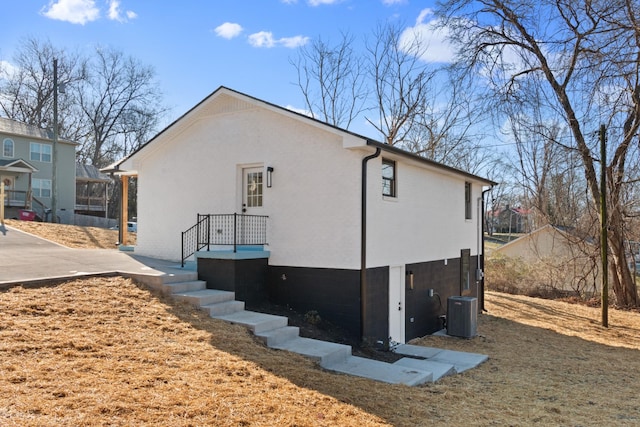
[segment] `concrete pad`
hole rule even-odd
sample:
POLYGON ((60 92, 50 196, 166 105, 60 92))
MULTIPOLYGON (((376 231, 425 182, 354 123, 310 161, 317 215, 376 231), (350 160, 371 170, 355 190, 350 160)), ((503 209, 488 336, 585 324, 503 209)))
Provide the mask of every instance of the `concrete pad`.
POLYGON ((471 353, 449 350, 443 350, 430 360, 445 363, 452 363, 458 373, 460 373, 476 367, 487 360, 488 360, 488 356, 483 354, 471 353))
POLYGON ((399 346, 394 349, 396 353, 412 357, 417 357, 436 362, 453 365, 458 373, 463 372, 469 369, 474 368, 488 359, 487 355, 457 351, 428 347, 405 344, 399 346))
POLYGON ((456 370, 453 364, 423 359, 403 358, 393 363, 395 365, 412 369, 431 372, 432 376, 429 382, 434 382, 445 376, 456 374, 456 370))
POLYGON ((350 356, 345 361, 325 366, 328 370, 365 378, 392 384, 404 384, 408 386, 418 385, 427 382, 432 382, 432 373, 428 371, 413 368, 354 356, 350 356))
POLYGON ((279 344, 271 346, 271 348, 285 350, 303 355, 319 362, 322 367, 326 367, 343 361, 351 355, 351 346, 307 338, 299 337, 279 344))
POLYGON ((7 226, 0 235, 0 259, 4 260, 0 275, 0 285, 5 285, 75 278, 91 275, 116 274, 134 278, 159 289, 165 283, 197 280, 197 272, 173 268, 175 262, 140 257, 132 254, 118 251, 115 244, 113 249, 79 249, 69 248, 7 226))
POLYGON ((433 357, 443 349, 406 344, 402 344, 397 346, 393 350, 395 353, 407 356, 416 357, 426 359, 433 357))

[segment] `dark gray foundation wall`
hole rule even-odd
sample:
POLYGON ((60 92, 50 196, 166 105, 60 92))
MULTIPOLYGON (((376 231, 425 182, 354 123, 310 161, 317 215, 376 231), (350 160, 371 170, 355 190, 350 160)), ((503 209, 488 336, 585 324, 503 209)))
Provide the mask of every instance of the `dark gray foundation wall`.
MULTIPOLYGON (((238 300, 245 301, 249 309, 266 301, 291 308, 301 314, 315 310, 320 317, 340 327, 355 340, 362 337, 365 343, 378 347, 387 347, 389 335, 389 267, 372 268, 367 270, 366 319, 361 330, 360 283, 360 271, 356 270, 271 266, 266 259, 230 260, 207 259, 198 261, 199 278, 208 282, 208 288, 234 291, 238 300)), ((478 286, 472 279, 470 292, 462 292, 460 285, 460 258, 410 264, 406 264, 405 299, 405 340, 409 340, 434 333, 443 327, 441 316, 446 314, 447 300, 450 296, 468 295, 478 296, 478 286), (409 273, 413 273, 413 289, 410 288, 409 273), (433 296, 429 297, 429 289, 433 289, 433 296)), ((477 257, 471 257, 471 266, 477 265, 477 257)), ((475 267, 470 271, 475 274, 475 267)))
POLYGON ((276 304, 286 306, 302 314, 312 311, 316 311, 320 317, 342 328, 353 337, 358 337, 360 333, 360 307, 359 270, 330 269, 280 266, 269 266, 267 276, 267 287, 270 301, 276 304))
MULTIPOLYGON (((406 312, 405 323, 405 340, 409 340, 431 334, 443 328, 443 323, 440 317, 447 314, 447 299, 452 296, 458 296, 462 295, 477 296, 477 289, 476 282, 472 280, 470 292, 463 292, 460 285, 460 272, 461 264, 459 259, 442 260, 405 265, 407 279, 405 289, 406 312), (408 277, 413 272, 413 289, 411 289, 408 277), (429 289, 433 289, 433 297, 429 296, 429 289)), ((476 266, 477 257, 471 257, 472 265, 476 266)), ((475 273, 475 268, 471 270, 472 278, 475 273)))
POLYGON ((229 291, 235 292, 235 299, 246 302, 247 308, 260 304, 268 299, 268 295, 265 280, 267 274, 268 264, 268 258, 248 259, 225 259, 199 258, 197 267, 199 279, 207 282, 207 288, 229 291))

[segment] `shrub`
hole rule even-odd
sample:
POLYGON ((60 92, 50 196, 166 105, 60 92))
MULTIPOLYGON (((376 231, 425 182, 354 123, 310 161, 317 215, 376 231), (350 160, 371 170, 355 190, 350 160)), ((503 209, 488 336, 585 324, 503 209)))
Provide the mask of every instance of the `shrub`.
POLYGON ((318 325, 322 320, 318 312, 314 310, 312 310, 305 313, 304 317, 306 322, 312 325, 318 325))

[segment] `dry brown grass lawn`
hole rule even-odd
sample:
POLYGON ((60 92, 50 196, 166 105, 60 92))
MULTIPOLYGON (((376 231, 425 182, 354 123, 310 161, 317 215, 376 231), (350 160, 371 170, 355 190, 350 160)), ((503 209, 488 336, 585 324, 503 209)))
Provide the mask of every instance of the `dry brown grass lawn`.
POLYGON ((489 361, 470 371, 419 387, 389 385, 327 372, 300 356, 265 348, 243 328, 215 320, 188 306, 175 303, 122 278, 92 278, 35 288, 17 286, 0 291, 0 426, 114 425, 227 426, 367 426, 371 425, 426 426, 510 425, 515 426, 634 426, 640 424, 640 313, 610 310, 610 329, 599 327, 599 309, 565 303, 497 293, 487 293, 487 313, 479 317, 479 336, 471 340, 426 336, 418 344, 489 354, 489 361))
MULTIPOLYGON (((108 249, 115 248, 118 241, 118 231, 95 227, 84 227, 71 225, 44 223, 32 221, 9 220, 5 220, 6 225, 47 239, 71 248, 93 248, 108 249)), ((135 244, 136 237, 136 233, 129 233, 129 244, 135 244)))

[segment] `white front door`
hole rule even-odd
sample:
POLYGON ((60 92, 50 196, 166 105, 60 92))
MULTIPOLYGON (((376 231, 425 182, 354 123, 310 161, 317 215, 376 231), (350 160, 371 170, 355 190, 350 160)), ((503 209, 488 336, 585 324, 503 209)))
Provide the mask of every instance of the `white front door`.
POLYGON ((264 212, 262 210, 263 204, 263 192, 264 188, 263 171, 262 167, 243 168, 243 178, 242 213, 249 215, 260 215, 264 212))
POLYGON ((405 343, 405 266, 390 266, 389 271, 389 332, 391 343, 405 343))

